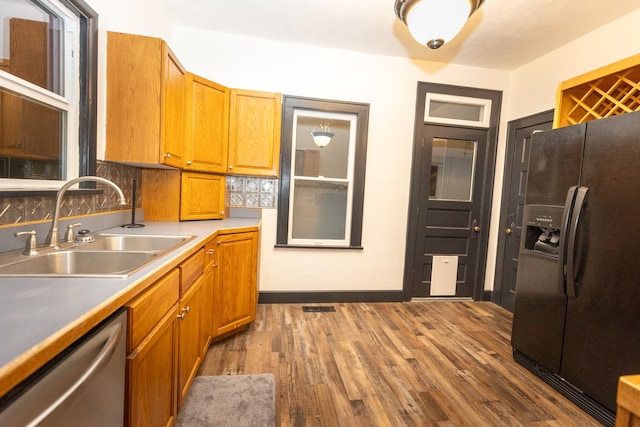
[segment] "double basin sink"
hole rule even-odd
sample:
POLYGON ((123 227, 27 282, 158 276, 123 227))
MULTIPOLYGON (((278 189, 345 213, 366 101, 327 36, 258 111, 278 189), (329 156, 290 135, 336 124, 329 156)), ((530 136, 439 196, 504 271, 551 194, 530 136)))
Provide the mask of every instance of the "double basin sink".
POLYGON ((94 241, 83 243, 76 243, 58 250, 51 250, 47 249, 33 256, 18 255, 0 262, 0 277, 127 277, 153 261, 160 255, 177 248, 191 240, 195 236, 104 234, 100 233, 93 235, 94 241))

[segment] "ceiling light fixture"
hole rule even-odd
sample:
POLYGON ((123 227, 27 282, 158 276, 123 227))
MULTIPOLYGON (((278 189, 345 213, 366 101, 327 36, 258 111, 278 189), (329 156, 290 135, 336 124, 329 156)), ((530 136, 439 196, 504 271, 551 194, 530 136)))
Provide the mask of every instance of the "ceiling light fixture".
POLYGON ((312 130, 311 134, 316 145, 322 148, 328 145, 331 141, 335 134, 330 132, 329 123, 330 122, 322 120, 319 125, 322 130, 320 131, 312 130))
POLYGON ((432 49, 437 49, 453 38, 461 31, 469 17, 483 4, 484 0, 395 0, 395 15, 407 26, 413 38, 417 40, 420 44, 425 45, 432 49))

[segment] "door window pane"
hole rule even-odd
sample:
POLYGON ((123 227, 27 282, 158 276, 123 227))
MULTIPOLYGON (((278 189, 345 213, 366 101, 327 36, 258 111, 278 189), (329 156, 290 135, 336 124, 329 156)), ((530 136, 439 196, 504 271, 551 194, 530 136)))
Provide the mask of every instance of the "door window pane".
POLYGON ((434 138, 432 145, 432 156, 429 200, 445 200, 468 201, 472 200, 473 177, 475 164, 477 141, 434 138))

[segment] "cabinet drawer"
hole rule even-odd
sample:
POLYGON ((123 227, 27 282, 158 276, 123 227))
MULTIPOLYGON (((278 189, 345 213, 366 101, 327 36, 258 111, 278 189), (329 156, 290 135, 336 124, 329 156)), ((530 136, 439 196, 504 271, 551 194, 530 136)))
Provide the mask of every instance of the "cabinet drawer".
POLYGON ((148 290, 138 297, 127 304, 129 311, 128 337, 127 342, 127 352, 132 351, 161 319, 170 308, 178 301, 179 295, 180 279, 179 270, 176 268, 159 280, 148 290))
POLYGON ((183 295, 199 276, 204 272, 205 258, 205 249, 201 249, 190 257, 179 266, 181 278, 180 281, 180 295, 183 295))

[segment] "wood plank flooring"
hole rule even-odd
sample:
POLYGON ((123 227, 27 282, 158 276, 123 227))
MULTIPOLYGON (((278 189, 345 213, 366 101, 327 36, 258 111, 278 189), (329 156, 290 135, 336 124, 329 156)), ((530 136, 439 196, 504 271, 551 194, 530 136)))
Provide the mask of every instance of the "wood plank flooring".
POLYGON ((336 312, 307 313, 302 311, 302 304, 277 304, 259 305, 256 321, 244 331, 223 341, 212 344, 200 369, 199 375, 220 375, 274 373, 276 380, 276 406, 279 427, 470 426, 598 426, 598 423, 513 360, 510 347, 511 313, 490 302, 438 301, 437 302, 324 304, 335 306, 336 312))

